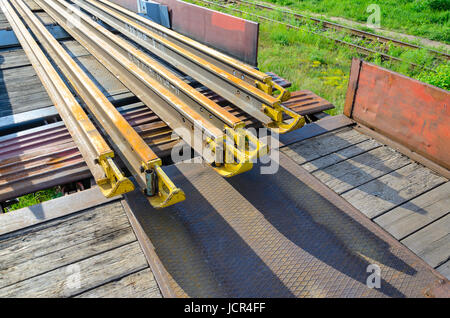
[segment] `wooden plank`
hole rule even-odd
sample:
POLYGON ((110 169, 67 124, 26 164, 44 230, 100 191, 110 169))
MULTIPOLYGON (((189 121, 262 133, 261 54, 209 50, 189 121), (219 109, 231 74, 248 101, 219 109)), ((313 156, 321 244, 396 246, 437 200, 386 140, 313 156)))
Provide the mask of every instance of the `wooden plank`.
POLYGON ((354 124, 352 120, 347 117, 343 115, 339 115, 335 116, 330 116, 322 119, 316 122, 308 124, 301 128, 286 134, 279 135, 279 139, 280 147, 287 146, 299 141, 305 140, 320 135, 354 124))
POLYGON ((138 242, 136 241, 125 245, 63 267, 61 267, 46 273, 0 289, 0 297, 66 297, 75 296, 86 291, 119 279, 132 273, 140 271, 148 267, 147 263, 138 242), (75 283, 75 278, 79 278, 79 285, 75 283))
POLYGON ((30 9, 30 10, 35 11, 43 10, 32 0, 24 0, 24 1, 30 9))
POLYGON ((448 279, 450 280, 450 259, 443 264, 437 267, 436 270, 438 271, 448 279))
MULTIPOLYGON (((29 60, 24 51, 20 46, 15 48, 8 48, 0 50, 0 70, 27 66, 31 65, 29 60)), ((65 41, 60 41, 61 45, 65 48, 72 57, 78 57, 87 55, 91 55, 85 48, 76 41, 72 40, 63 40, 65 41)))
POLYGON ((110 199, 105 198, 99 189, 96 187, 91 189, 80 192, 48 201, 29 207, 24 208, 17 210, 12 213, 8 213, 0 214, 0 235, 2 235, 44 222, 76 212, 102 204, 120 199, 121 195, 110 199))
POLYGON ((336 164, 315 172, 312 174, 337 193, 341 194, 379 177, 409 164, 413 162, 409 158, 396 151, 391 148, 383 146, 354 157, 336 164))
POLYGON ((106 96, 116 95, 120 93, 124 93, 129 91, 109 70, 91 55, 78 56, 75 60, 79 65, 89 76, 97 85, 106 96))
POLYGON ((380 142, 393 148, 407 156, 413 160, 423 165, 436 172, 445 178, 450 179, 450 170, 449 170, 433 161, 421 155, 407 147, 369 128, 359 124, 355 126, 354 125, 354 129, 375 139, 380 142))
POLYGON ((374 219, 374 221, 399 240, 424 227, 439 218, 450 212, 450 182, 446 182, 446 183, 432 190, 427 192, 412 200, 407 202, 396 208, 374 219))
POLYGON ((343 149, 338 151, 303 164, 302 167, 312 173, 313 172, 330 166, 354 157, 371 150, 383 146, 373 139, 370 139, 354 145, 343 149))
POLYGON ((416 163, 412 163, 404 167, 349 191, 341 196, 367 216, 373 218, 429 190, 442 184, 448 180, 436 174, 431 170, 416 163))
MULTIPOLYGON (((40 80, 31 66, 23 66, 23 67, 8 69, 2 71, 0 77, 0 117, 7 116, 46 107, 53 105, 47 93, 40 80)), ((91 55, 80 55, 75 59, 91 78, 101 89, 104 94, 108 97, 129 93, 129 90, 118 80, 102 65, 91 55)))
POLYGON ((281 151, 293 159, 297 164, 302 164, 351 146, 369 139, 368 137, 355 131, 351 127, 346 127, 338 130, 314 137, 282 148, 281 151))
POLYGON ((124 298, 128 297, 139 298, 161 298, 162 296, 152 274, 151 270, 148 268, 124 277, 117 281, 114 281, 81 294, 75 297, 79 298, 124 298))
POLYGON ((39 257, 94 239, 96 235, 111 229, 116 230, 121 228, 123 224, 129 224, 119 201, 86 210, 80 213, 61 218, 16 232, 12 235, 0 236, 0 255, 3 259, 2 265, 6 267, 11 267, 30 260, 39 257), (111 212, 106 212, 109 208, 111 212))
POLYGON ((422 258, 429 264, 434 267, 438 266, 449 260, 450 256, 450 213, 444 217, 402 240, 400 241, 415 253, 422 258))
POLYGON ((353 58, 351 66, 349 81, 347 90, 346 94, 346 98, 343 112, 346 117, 352 118, 353 107, 356 94, 358 87, 360 73, 362 62, 360 59, 353 58))
POLYGON ((52 104, 43 86, 34 70, 31 66, 27 66, 23 67, 3 70, 0 74, 0 117, 6 116, 30 110, 51 106, 52 104))

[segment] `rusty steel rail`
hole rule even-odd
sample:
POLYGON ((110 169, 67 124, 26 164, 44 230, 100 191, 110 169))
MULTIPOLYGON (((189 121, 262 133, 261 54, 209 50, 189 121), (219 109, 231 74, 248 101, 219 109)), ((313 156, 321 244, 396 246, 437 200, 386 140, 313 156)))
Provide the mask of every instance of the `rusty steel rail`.
MULTIPOLYGON (((122 194, 134 190, 134 184, 127 178, 123 174, 116 165, 113 159, 114 153, 97 130, 55 69, 47 58, 10 4, 5 0, 1 0, 0 4, 4 12, 7 19, 15 33, 26 54, 38 75, 80 152, 95 180, 102 192, 106 197, 110 197, 122 194)), ((2 171, 2 176, 7 176, 9 171, 2 171)), ((12 169, 11 173, 15 171, 13 166, 12 169)))
MULTIPOLYGON (((188 89, 182 85, 178 79, 166 69, 156 65, 154 61, 126 41, 108 31, 76 7, 64 1, 55 1, 49 2, 39 0, 35 2, 81 44, 102 64, 107 65, 112 74, 128 88, 177 133, 187 144, 204 158, 220 174, 227 177, 233 176, 251 169, 255 158, 268 152, 268 147, 247 131, 237 122, 234 128, 224 124, 219 128, 219 122, 226 113, 216 104, 210 101, 200 100, 197 92, 189 91, 189 96, 185 95, 188 89), (196 109, 191 106, 194 102, 203 106, 196 109)), ((234 118, 229 114, 228 119, 234 118)))
POLYGON ((76 0, 72 1, 88 12, 125 35, 140 45, 198 81, 225 98, 261 122, 268 127, 276 130, 280 133, 285 133, 296 129, 304 125, 304 118, 284 107, 281 103, 289 98, 289 92, 274 82, 270 76, 219 52, 203 45, 191 39, 159 25, 130 11, 108 1, 76 0), (280 91, 279 96, 273 97, 274 90, 280 91))
MULTIPOLYGON (((160 208, 168 206, 184 200, 184 193, 173 184, 163 171, 161 167, 162 163, 160 159, 120 114, 117 109, 113 106, 89 77, 49 32, 22 0, 10 0, 15 8, 26 22, 52 59, 72 85, 83 100, 98 123, 106 132, 112 140, 118 151, 139 185, 144 190, 153 206, 160 208)), ((74 136, 77 141, 78 136, 74 136)))

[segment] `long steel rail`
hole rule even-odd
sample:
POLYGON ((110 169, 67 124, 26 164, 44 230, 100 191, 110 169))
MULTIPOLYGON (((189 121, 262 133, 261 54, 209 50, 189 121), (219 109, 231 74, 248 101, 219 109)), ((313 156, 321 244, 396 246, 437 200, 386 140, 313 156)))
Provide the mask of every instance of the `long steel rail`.
MULTIPOLYGON (((176 187, 161 168, 161 159, 157 156, 117 110, 89 77, 51 34, 22 0, 10 0, 49 55, 80 96, 98 123, 112 140, 120 155, 139 185, 147 195, 151 204, 157 208, 165 207, 184 200, 185 196, 182 190, 176 187)), ((75 136, 76 141, 79 136, 75 136)))
POLYGON ((367 39, 381 43, 391 43, 396 46, 414 49, 425 49, 438 57, 442 57, 446 59, 450 59, 450 54, 421 46, 399 40, 389 37, 361 30, 340 24, 313 17, 308 16, 273 5, 265 4, 242 0, 223 0, 223 2, 230 3, 241 3, 247 6, 253 6, 264 10, 281 12, 281 13, 293 16, 296 20, 311 21, 316 24, 320 24, 325 28, 340 31, 344 31, 364 39, 367 39))
MULTIPOLYGON (((307 32, 316 35, 323 37, 338 44, 349 47, 356 50, 359 53, 365 56, 373 56, 378 55, 384 60, 388 60, 396 62, 406 63, 410 65, 413 69, 424 69, 435 72, 432 68, 427 67, 401 59, 385 53, 375 50, 359 45, 346 41, 334 38, 322 33, 309 30, 303 30, 307 32)), ((259 15, 241 10, 235 8, 231 8, 227 6, 213 1, 203 0, 194 0, 201 3, 207 6, 216 6, 228 10, 235 12, 240 15, 244 14, 252 17, 258 20, 266 21, 272 23, 283 25, 287 28, 292 29, 298 30, 302 30, 302 29, 300 27, 266 17, 266 16, 259 15)))
POLYGON ((129 179, 125 177, 114 162, 114 153, 90 120, 71 92, 43 52, 15 11, 7 0, 1 0, 0 4, 4 12, 7 19, 15 33, 26 54, 38 75, 68 130, 100 189, 106 197, 110 197, 118 195, 134 190, 134 185, 129 179))
POLYGON ((281 102, 289 99, 289 92, 274 82, 270 76, 215 50, 142 17, 135 13, 108 1, 74 0, 73 2, 105 23, 111 26, 143 47, 166 61, 183 72, 191 76, 204 85, 214 91, 269 127, 280 133, 285 133, 303 126, 305 122, 303 117, 282 106, 281 102), (273 97, 274 90, 279 91, 279 96, 273 97))
POLYGON ((89 16, 73 5, 65 1, 48 1, 37 0, 36 3, 81 44, 101 63, 108 66, 109 71, 143 102, 193 149, 212 165, 219 174, 228 177, 250 170, 256 158, 268 152, 268 147, 260 142, 256 137, 243 128, 238 122, 231 128, 224 120, 225 114, 230 121, 233 117, 225 112, 216 104, 211 101, 206 101, 190 88, 187 96, 188 87, 168 70, 158 65, 148 55, 137 49, 127 41, 107 30, 96 22, 89 16))

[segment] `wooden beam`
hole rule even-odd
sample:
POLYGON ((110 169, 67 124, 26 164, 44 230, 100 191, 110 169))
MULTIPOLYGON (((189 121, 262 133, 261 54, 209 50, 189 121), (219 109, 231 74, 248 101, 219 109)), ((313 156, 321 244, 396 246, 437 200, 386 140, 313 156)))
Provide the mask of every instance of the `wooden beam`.
POLYGON ((109 199, 105 198, 98 188, 92 188, 87 190, 41 203, 36 205, 20 209, 10 213, 0 214, 0 235, 4 235, 21 229, 64 216, 92 207, 109 202, 110 202, 123 198, 119 196, 109 199))

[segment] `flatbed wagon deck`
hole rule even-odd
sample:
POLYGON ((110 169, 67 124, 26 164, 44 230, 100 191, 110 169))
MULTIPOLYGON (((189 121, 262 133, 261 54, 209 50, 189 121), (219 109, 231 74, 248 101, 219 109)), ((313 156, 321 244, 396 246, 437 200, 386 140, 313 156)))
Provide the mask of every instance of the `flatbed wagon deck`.
MULTIPOLYGON (((280 137, 280 145, 271 149, 279 154, 279 168, 276 174, 260 175, 261 163, 250 171, 230 179, 223 179, 207 165, 200 163, 182 163, 166 167, 168 176, 189 193, 186 200, 163 210, 154 210, 138 190, 112 199, 105 199, 96 187, 16 211, 0 215, 0 297, 261 297, 416 297, 449 296, 450 219, 449 215, 450 183, 445 171, 424 166, 422 161, 361 125, 349 115, 327 116, 318 113, 334 106, 310 92, 300 91, 285 105, 300 114, 324 118, 280 137), (368 265, 377 264, 381 270, 381 288, 367 288, 368 265)), ((0 49, 0 201, 67 182, 90 178, 90 173, 21 47, 0 49)), ((133 127, 161 157, 167 156, 175 142, 170 129, 84 49, 74 40, 59 41, 97 84, 133 127)), ((252 119, 200 85, 196 88, 252 126, 252 119)), ((289 86, 287 81, 277 77, 279 85, 289 86)), ((45 12, 40 12, 41 20, 46 21, 45 12)), ((0 15, 1 27, 8 28, 0 15)))

